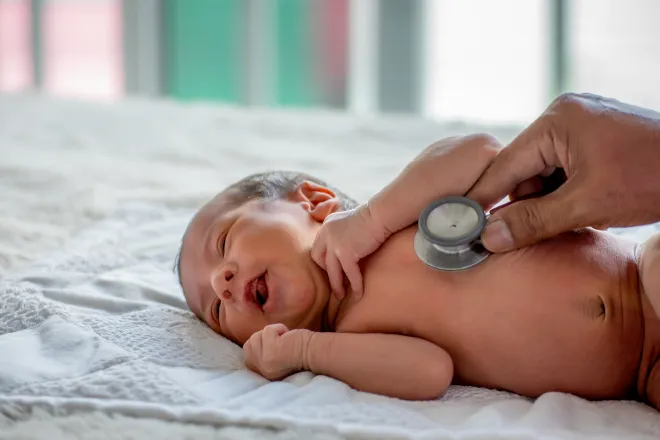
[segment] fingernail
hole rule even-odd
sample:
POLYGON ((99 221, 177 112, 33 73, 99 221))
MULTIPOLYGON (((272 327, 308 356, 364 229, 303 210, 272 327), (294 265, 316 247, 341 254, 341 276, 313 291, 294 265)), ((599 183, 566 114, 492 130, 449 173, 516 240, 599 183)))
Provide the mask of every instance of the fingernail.
POLYGON ((499 218, 488 223, 482 235, 482 239, 485 246, 488 249, 495 252, 507 251, 514 247, 513 239, 510 230, 504 221, 499 218))

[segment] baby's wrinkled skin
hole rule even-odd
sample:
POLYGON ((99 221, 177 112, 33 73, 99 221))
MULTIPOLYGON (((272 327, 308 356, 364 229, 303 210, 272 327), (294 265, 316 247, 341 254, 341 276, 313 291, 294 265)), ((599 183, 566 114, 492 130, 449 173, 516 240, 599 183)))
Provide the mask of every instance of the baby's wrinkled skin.
MULTIPOLYGON (((506 390, 533 398, 549 391, 567 392, 591 399, 637 398, 660 407, 660 322, 644 291, 638 270, 639 254, 636 244, 607 233, 590 230, 569 233, 518 251, 490 256, 484 263, 463 272, 434 271, 419 260, 412 247, 416 224, 393 234, 378 250, 360 262, 364 283, 364 295, 358 302, 350 292, 341 302, 332 295, 326 272, 314 263, 309 253, 316 234, 326 216, 338 209, 331 190, 306 182, 288 200, 252 201, 233 207, 230 194, 222 193, 201 209, 190 224, 183 241, 180 264, 181 282, 191 309, 215 331, 242 345, 269 324, 283 323, 288 329, 310 329, 314 335, 305 342, 303 359, 288 370, 306 369, 338 378, 358 389, 412 399, 434 398, 442 394, 450 382, 506 390), (268 300, 262 307, 245 286, 263 274, 268 288, 268 300), (405 384, 395 380, 405 370, 412 379, 405 384)), ((645 250, 644 261, 657 260, 660 245, 645 250)))

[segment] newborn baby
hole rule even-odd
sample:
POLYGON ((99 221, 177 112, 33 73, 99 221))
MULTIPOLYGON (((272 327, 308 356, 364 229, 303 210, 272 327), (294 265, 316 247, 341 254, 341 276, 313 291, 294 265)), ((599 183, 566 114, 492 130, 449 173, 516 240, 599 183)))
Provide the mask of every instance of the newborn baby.
POLYGON ((453 383, 495 388, 533 397, 552 391, 568 392, 590 399, 636 398, 660 407, 660 322, 651 302, 657 301, 660 246, 657 239, 640 246, 604 232, 588 230, 569 233, 525 249, 490 257, 481 264, 463 272, 444 272, 429 268, 416 256, 413 246, 416 218, 427 203, 446 195, 465 195, 500 149, 496 140, 482 135, 442 141, 427 148, 401 175, 370 202, 353 211, 357 203, 317 179, 303 174, 276 172, 250 176, 222 191, 196 214, 183 237, 178 266, 182 286, 190 309, 216 332, 244 346, 247 366, 274 381, 303 369, 337 378, 357 389, 400 398, 420 400, 437 398, 453 383), (365 210, 383 226, 382 245, 358 263, 363 290, 329 281, 341 269, 329 258, 327 272, 314 261, 310 253, 317 233, 330 214, 348 209, 353 223, 359 225, 360 211, 365 210), (347 288, 346 296, 337 292, 347 288))

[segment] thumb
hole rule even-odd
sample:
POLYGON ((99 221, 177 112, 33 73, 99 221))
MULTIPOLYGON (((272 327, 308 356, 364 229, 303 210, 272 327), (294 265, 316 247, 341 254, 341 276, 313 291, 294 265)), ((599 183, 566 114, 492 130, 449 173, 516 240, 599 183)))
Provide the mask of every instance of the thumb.
POLYGON ((487 225, 482 235, 482 240, 485 247, 492 252, 504 252, 530 245, 580 226, 574 223, 570 213, 572 211, 570 202, 561 197, 562 189, 545 196, 518 201, 500 209, 489 218, 487 225))

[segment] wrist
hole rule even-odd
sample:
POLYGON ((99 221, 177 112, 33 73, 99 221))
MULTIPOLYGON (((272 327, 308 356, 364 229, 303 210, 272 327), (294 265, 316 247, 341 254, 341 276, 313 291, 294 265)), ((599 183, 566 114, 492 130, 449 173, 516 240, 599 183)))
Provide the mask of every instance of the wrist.
POLYGON ((300 370, 307 371, 311 371, 311 359, 313 355, 314 345, 313 343, 318 333, 310 330, 301 330, 302 340, 302 346, 300 364, 300 370))
POLYGON ((374 201, 369 201, 358 208, 360 215, 362 215, 374 239, 376 239, 379 243, 383 243, 393 232, 386 225, 382 211, 379 206, 378 202, 374 201))

